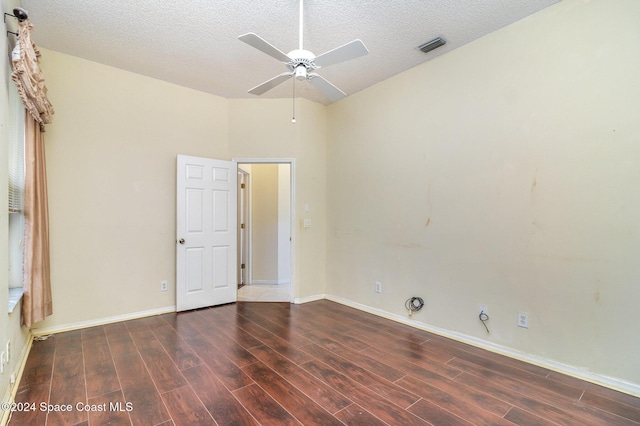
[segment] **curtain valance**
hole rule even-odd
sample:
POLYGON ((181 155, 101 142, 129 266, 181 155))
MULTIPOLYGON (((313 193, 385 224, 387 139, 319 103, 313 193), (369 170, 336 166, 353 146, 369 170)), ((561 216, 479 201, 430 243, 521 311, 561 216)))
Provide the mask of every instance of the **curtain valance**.
POLYGON ((25 108, 28 112, 40 125, 41 130, 44 131, 44 125, 51 122, 54 111, 53 107, 47 97, 47 89, 45 85, 45 81, 40 68, 39 61, 40 53, 36 46, 31 39, 31 33, 33 26, 28 18, 19 23, 18 40, 12 54, 13 69, 12 78, 16 84, 18 92, 24 104, 25 108))

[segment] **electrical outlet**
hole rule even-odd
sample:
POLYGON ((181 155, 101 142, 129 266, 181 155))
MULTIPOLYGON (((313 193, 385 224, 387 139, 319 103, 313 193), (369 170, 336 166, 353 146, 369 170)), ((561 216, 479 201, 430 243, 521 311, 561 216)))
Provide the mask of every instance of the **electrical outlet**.
POLYGON ((478 315, 482 314, 483 313, 488 315, 488 307, 485 305, 479 304, 478 307, 478 315))
POLYGON ((168 291, 168 281, 164 280, 166 281, 161 281, 160 286, 160 291, 168 291))
POLYGON ((517 323, 518 327, 527 328, 529 327, 529 317, 527 313, 520 313, 519 311, 517 318, 517 323))
POLYGON ((382 283, 380 282, 375 282, 375 292, 378 293, 382 293, 382 283))

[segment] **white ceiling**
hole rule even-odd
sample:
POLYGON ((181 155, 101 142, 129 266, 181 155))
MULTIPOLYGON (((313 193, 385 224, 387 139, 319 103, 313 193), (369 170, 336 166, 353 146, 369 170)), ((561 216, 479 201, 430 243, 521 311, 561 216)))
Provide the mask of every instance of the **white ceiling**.
MULTIPOLYGON (((251 98, 247 90, 287 70, 283 64, 238 40, 236 36, 253 31, 285 53, 298 48, 298 0, 61 0, 22 0, 23 7, 27 10, 34 25, 33 39, 39 46, 228 98, 251 98)), ((304 48, 318 55, 357 38, 364 42, 371 53, 366 56, 316 71, 347 93, 352 94, 512 23, 559 1, 552 0, 308 0, 304 2, 304 48), (428 54, 417 51, 415 47, 438 36, 444 37, 448 44, 428 54)), ((325 104, 330 102, 308 83, 296 84, 296 95, 325 104)), ((291 97, 291 83, 284 83, 261 97, 291 97)))

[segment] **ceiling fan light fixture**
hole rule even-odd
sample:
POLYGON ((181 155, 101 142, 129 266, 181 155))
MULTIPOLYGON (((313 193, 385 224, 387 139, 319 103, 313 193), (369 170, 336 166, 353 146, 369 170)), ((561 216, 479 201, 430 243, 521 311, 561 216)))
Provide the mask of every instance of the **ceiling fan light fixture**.
POLYGON ((425 53, 427 53, 437 48, 446 44, 446 40, 445 40, 441 37, 437 37, 415 48, 425 53))
POLYGON ((300 81, 308 79, 307 78, 307 70, 305 66, 301 64, 302 65, 298 65, 295 69, 295 78, 300 81))

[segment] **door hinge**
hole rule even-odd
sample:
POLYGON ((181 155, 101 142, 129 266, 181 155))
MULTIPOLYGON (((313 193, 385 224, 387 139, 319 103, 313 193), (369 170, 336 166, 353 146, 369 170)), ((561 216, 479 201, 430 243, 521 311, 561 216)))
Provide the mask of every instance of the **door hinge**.
POLYGON ((241 265, 241 269, 245 269, 245 265, 243 262, 241 265))
POLYGON ((241 183, 240 187, 242 188, 240 189, 245 189, 245 183, 241 183))
POLYGON ((243 222, 240 226, 241 229, 245 229, 245 225, 243 222))

